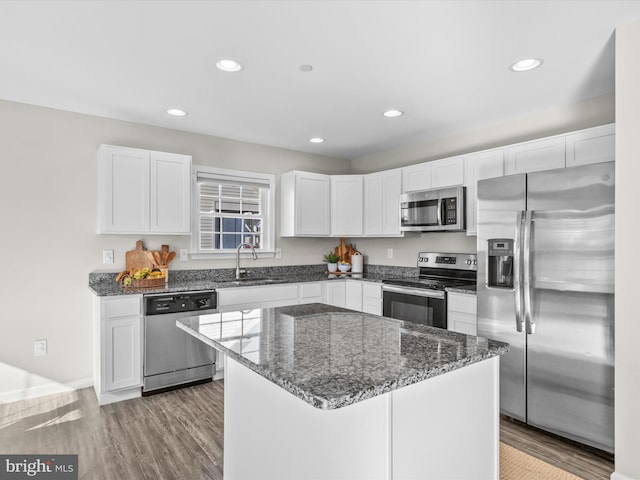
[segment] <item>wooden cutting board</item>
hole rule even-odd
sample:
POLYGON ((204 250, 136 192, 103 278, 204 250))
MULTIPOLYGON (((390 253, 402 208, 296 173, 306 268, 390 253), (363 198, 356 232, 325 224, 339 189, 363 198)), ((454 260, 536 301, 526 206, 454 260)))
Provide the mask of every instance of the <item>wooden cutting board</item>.
POLYGON ((136 248, 134 251, 130 251, 126 252, 126 270, 130 270, 133 268, 145 268, 143 267, 153 268, 154 262, 153 256, 150 251, 145 250, 142 240, 136 241, 136 248))

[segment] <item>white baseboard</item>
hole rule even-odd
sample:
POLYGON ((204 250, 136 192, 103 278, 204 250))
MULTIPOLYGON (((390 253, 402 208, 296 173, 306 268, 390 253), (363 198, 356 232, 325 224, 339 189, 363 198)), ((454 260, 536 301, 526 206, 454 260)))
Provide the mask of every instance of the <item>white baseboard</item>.
POLYGON ((52 382, 27 388, 5 392, 0 392, 0 404, 13 402, 26 399, 35 398, 47 395, 67 392, 93 386, 93 377, 85 377, 87 378, 78 379, 62 383, 58 382, 52 382))
POLYGON ((612 480, 635 480, 635 479, 622 474, 618 473, 614 471, 611 475, 610 478, 612 480))

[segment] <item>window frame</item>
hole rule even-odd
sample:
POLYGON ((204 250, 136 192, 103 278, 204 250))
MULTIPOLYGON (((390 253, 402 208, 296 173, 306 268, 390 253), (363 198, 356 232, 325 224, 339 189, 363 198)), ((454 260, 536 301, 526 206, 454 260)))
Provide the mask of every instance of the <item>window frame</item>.
POLYGON ((263 212, 263 218, 262 249, 256 249, 256 253, 259 258, 275 257, 276 195, 276 180, 275 175, 257 172, 227 169, 197 165, 193 165, 191 182, 192 190, 191 215, 191 245, 190 258, 195 259, 213 259, 236 258, 236 248, 230 249, 222 249, 215 251, 201 251, 199 246, 200 232, 199 192, 198 183, 198 174, 217 176, 224 178, 235 178, 248 183, 256 182, 268 185, 263 195, 264 199, 263 212))

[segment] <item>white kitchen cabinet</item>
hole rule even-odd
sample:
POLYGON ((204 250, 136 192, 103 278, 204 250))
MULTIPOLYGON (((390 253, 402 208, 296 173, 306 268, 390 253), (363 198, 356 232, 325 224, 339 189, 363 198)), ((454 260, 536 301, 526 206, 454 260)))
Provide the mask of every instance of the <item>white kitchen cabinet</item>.
POLYGON ((98 233, 141 234, 190 234, 190 226, 191 156, 109 145, 101 145, 98 151, 98 233))
POLYGON ((440 188, 464 184, 464 157, 462 156, 447 158, 431 162, 432 166, 432 188, 440 188))
POLYGON ((324 298, 322 286, 322 282, 310 282, 306 283, 302 283, 298 284, 298 298, 300 304, 313 303, 324 303, 324 298))
POLYGON ((476 235, 477 231, 477 182, 484 179, 500 177, 504 175, 504 149, 499 148, 471 154, 466 156, 465 160, 466 212, 466 225, 467 235, 476 235))
POLYGON ((362 281, 362 312, 368 313, 376 315, 382 315, 382 284, 375 282, 362 281))
POLYGON ((400 219, 399 198, 401 193, 402 173, 401 169, 396 169, 369 174, 364 176, 364 235, 369 236, 400 236, 400 219))
POLYGON ((359 236, 363 234, 363 175, 332 175, 331 180, 331 236, 359 236))
POLYGON ((402 192, 404 193, 414 191, 424 190, 432 188, 432 167, 431 162, 424 162, 419 164, 409 166, 401 168, 402 174, 402 192))
POLYGON ((324 283, 324 291, 325 303, 335 306, 346 308, 346 288, 344 280, 330 280, 325 282, 324 283))
POLYGON ((363 282, 359 280, 351 280, 347 279, 345 282, 345 306, 346 308, 358 311, 362 311, 363 301, 363 297, 362 293, 363 289, 363 282))
POLYGON ((127 295, 110 297, 96 297, 94 320, 94 388, 100 404, 104 404, 141 396, 142 376, 142 356, 143 352, 142 337, 142 295, 127 295))
POLYGON ((229 311, 237 309, 262 308, 274 307, 288 305, 293 305, 298 303, 298 284, 279 284, 277 285, 267 285, 217 289, 218 307, 221 311, 229 311))
POLYGON ((448 325, 447 329, 453 331, 471 335, 477 335, 477 296, 474 294, 467 294, 455 292, 447 292, 447 321, 448 325))
POLYGON ((614 161, 615 159, 615 124, 610 124, 583 130, 566 136, 566 167, 614 161))
POLYGON ((505 154, 505 174, 510 175, 520 173, 527 173, 565 167, 565 136, 556 136, 544 139, 522 143, 506 147, 505 154))
POLYGON ((426 162, 402 168, 402 189, 403 193, 413 191, 424 190, 434 188, 440 188, 457 185, 462 185, 464 182, 464 156, 459 156, 426 162))
POLYGON ((281 223, 280 232, 281 236, 329 236, 331 232, 331 176, 316 173, 297 171, 290 171, 281 175, 281 189, 280 193, 281 201, 281 223))

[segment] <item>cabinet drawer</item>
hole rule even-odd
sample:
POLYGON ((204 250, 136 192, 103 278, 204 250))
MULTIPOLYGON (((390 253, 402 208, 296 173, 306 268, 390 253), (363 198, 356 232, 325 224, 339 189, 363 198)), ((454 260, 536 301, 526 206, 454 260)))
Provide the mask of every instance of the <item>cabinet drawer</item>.
POLYGON ((322 283, 303 283, 299 285, 299 296, 302 301, 307 298, 316 297, 322 297, 322 283))
POLYGON ((381 284, 377 283, 367 282, 362 282, 362 292, 363 298, 382 299, 382 295, 381 284))
POLYGON ((108 298, 104 299, 102 305, 102 317, 112 318, 130 316, 140 315, 142 303, 141 300, 141 296, 137 295, 132 295, 132 296, 108 298))
POLYGON ((218 290, 218 302, 220 307, 224 307, 230 305, 237 305, 250 303, 257 304, 275 301, 290 299, 292 304, 297 303, 298 297, 298 284, 287 284, 285 285, 275 285, 252 287, 243 287, 224 289, 218 290))
POLYGON ((477 312, 477 295, 459 294, 451 292, 448 295, 448 310, 470 314, 475 316, 477 312))

